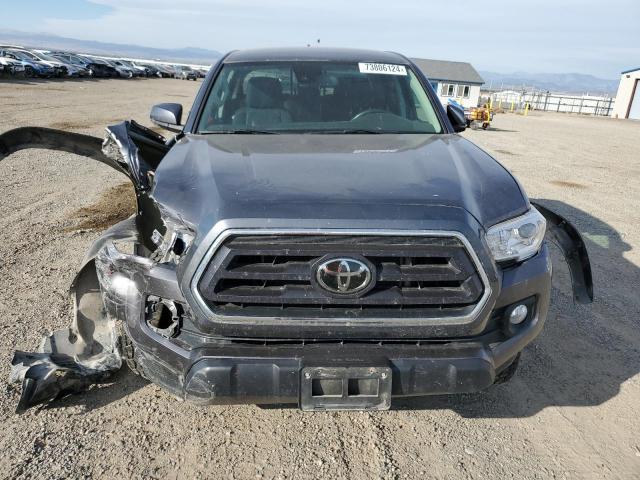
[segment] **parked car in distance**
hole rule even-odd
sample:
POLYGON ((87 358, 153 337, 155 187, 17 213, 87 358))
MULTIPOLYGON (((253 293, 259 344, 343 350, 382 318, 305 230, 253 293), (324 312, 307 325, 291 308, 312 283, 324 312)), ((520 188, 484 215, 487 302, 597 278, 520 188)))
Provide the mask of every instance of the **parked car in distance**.
POLYGON ((100 63, 94 62, 91 58, 71 53, 63 52, 52 52, 48 54, 63 61, 64 61, 85 69, 91 77, 102 78, 107 78, 113 76, 114 70, 110 66, 100 63))
POLYGON ((46 59, 38 52, 33 50, 23 49, 17 49, 14 51, 20 51, 24 55, 35 61, 41 62, 53 68, 55 77, 60 78, 66 76, 68 73, 67 67, 61 62, 57 60, 53 59, 46 59))
POLYGON ((134 65, 130 62, 120 59, 113 59, 109 60, 112 65, 128 70, 132 73, 134 77, 144 77, 148 75, 145 69, 134 65))
POLYGON ((133 78, 134 74, 133 70, 119 63, 116 63, 116 61, 107 59, 101 58, 102 61, 116 70, 117 74, 120 78, 133 78))
POLYGON ((176 69, 171 66, 167 64, 158 64, 157 63, 156 68, 160 71, 162 78, 174 78, 176 73, 176 69))
POLYGON ((11 58, 20 62, 24 68, 24 73, 26 77, 33 77, 50 78, 56 76, 57 73, 53 67, 41 61, 32 55, 28 55, 25 51, 21 50, 7 49, 0 49, 0 56, 11 58))
POLYGON ((176 66, 176 72, 175 77, 184 80, 197 80, 198 77, 197 72, 188 66, 176 66))
POLYGON ((66 72, 66 76, 76 78, 80 78, 84 77, 89 76, 89 71, 84 67, 79 65, 75 65, 72 63, 53 56, 48 53, 37 51, 33 51, 32 53, 42 60, 42 61, 55 67, 56 66, 64 68, 66 72))
POLYGON ((0 56, 0 73, 5 75, 16 76, 20 75, 24 76, 25 68, 21 61, 8 57, 0 56))
POLYGON ((100 72, 100 76, 108 78, 116 78, 120 77, 120 74, 115 67, 111 65, 106 61, 100 58, 94 57, 95 56, 82 55, 82 57, 86 59, 100 72))
POLYGON ((140 76, 144 77, 155 76, 151 73, 150 69, 143 65, 139 63, 137 63, 133 61, 126 61, 126 63, 130 65, 132 68, 136 69, 140 72, 140 76))
POLYGON ((156 64, 135 64, 137 65, 144 68, 146 70, 148 78, 149 77, 162 77, 162 73, 156 64))

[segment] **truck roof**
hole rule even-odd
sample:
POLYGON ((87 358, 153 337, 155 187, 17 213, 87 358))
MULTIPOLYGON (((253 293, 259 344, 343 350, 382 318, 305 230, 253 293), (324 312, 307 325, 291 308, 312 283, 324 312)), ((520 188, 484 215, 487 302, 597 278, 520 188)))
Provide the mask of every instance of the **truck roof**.
POLYGON ((288 47, 286 48, 268 48, 233 51, 224 59, 224 63, 254 62, 271 61, 327 61, 350 62, 365 62, 380 63, 409 64, 407 58, 397 53, 381 51, 358 49, 315 47, 288 47))

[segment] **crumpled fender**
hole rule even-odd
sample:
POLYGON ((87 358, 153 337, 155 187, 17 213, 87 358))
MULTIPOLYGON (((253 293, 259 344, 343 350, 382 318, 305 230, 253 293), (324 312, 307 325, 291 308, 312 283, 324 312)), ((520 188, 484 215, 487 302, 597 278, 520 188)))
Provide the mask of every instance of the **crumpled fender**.
POLYGON ((547 234, 552 242, 559 247, 566 259, 571 275, 574 300, 579 303, 592 303, 594 298, 592 273, 590 261, 585 243, 577 229, 563 217, 536 202, 532 202, 536 209, 544 216, 547 221, 547 234))
MULTIPOLYGON (((122 358, 116 322, 105 310, 96 263, 99 247, 105 243, 105 239, 115 240, 137 234, 131 219, 122 223, 127 229, 117 224, 94 243, 73 282, 70 291, 74 306, 74 317, 70 327, 56 331, 44 339, 37 352, 15 351, 9 381, 16 383, 22 382, 22 389, 16 412, 21 413, 30 407, 85 390, 91 385, 105 381, 111 374, 121 368, 122 358)), ((170 147, 163 137, 132 121, 128 121, 108 128, 104 140, 93 136, 39 127, 22 127, 0 134, 0 160, 17 151, 29 148, 40 148, 63 151, 87 157, 105 164, 126 175, 132 182, 137 193, 150 189, 150 174, 170 147), (153 160, 151 164, 142 159, 140 152, 142 148, 153 160)))
POLYGON ((21 127, 0 134, 0 161, 11 154, 24 149, 39 148, 63 151, 83 156, 100 162, 113 168, 129 177, 137 191, 147 191, 150 187, 149 174, 157 165, 164 154, 169 150, 170 146, 166 139, 147 128, 131 120, 107 128, 104 140, 94 136, 41 127, 21 127), (149 163, 141 158, 140 152, 142 148, 144 155, 154 160, 149 163))
POLYGON ((98 137, 42 127, 20 127, 0 134, 0 160, 20 150, 32 148, 38 148, 63 151, 87 157, 98 161, 128 175, 125 167, 103 153, 102 148, 103 140, 98 137))
POLYGON ((77 275, 71 287, 71 294, 74 304, 74 317, 70 327, 55 331, 49 336, 44 338, 37 352, 33 353, 15 351, 9 380, 14 383, 22 382, 21 396, 16 409, 16 413, 21 413, 30 407, 85 390, 91 385, 103 381, 120 368, 122 364, 115 321, 105 315, 95 266, 93 260, 86 263, 77 275))

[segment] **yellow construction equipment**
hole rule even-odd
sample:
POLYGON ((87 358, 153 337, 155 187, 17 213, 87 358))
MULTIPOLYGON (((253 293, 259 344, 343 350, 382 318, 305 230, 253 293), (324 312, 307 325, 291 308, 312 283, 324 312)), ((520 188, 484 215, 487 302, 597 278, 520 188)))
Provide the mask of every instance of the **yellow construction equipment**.
POLYGON ((474 107, 470 108, 467 115, 467 126, 470 127, 479 124, 481 125, 482 129, 487 129, 490 125, 493 115, 491 100, 489 100, 484 106, 480 107, 474 107))

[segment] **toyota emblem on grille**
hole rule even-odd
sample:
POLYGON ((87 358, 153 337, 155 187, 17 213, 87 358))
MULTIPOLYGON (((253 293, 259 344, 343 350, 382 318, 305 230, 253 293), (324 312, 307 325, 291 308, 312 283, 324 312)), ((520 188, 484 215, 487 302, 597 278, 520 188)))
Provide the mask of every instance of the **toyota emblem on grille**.
POLYGON ((347 295, 359 293, 371 286, 372 280, 372 270, 365 262, 352 258, 332 258, 317 265, 315 278, 320 287, 331 293, 347 295))

